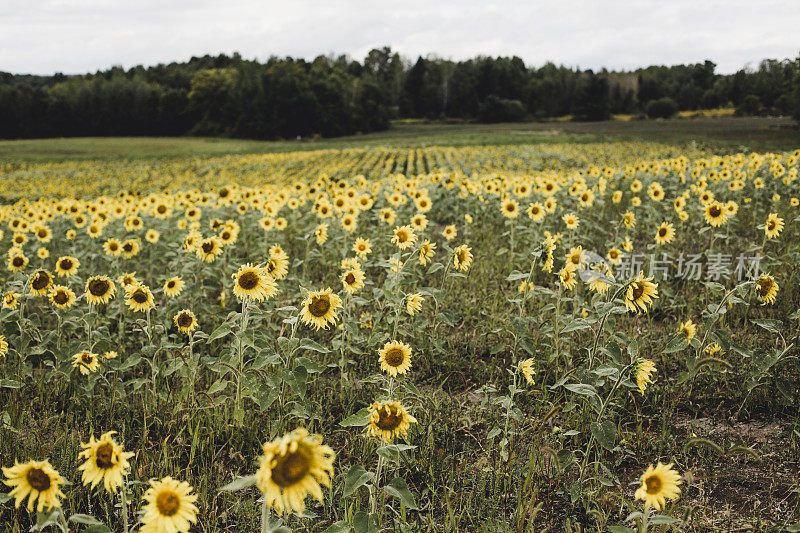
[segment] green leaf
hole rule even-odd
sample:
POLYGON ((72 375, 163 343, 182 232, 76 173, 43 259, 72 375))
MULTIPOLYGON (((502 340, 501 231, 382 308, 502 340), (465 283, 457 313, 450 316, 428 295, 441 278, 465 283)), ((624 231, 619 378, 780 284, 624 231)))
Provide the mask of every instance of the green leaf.
POLYGON ((662 353, 667 354, 678 352, 684 349, 688 345, 686 338, 681 335, 672 339, 664 349, 662 353))
POLYGON ((24 385, 21 382, 9 379, 2 379, 0 382, 0 388, 19 389, 24 385))
POLYGON ((384 490, 390 495, 398 498, 405 507, 409 509, 418 509, 414 495, 410 491, 405 481, 401 478, 397 477, 384 487, 384 490))
POLYGON ((676 518, 664 515, 654 515, 649 518, 649 524, 670 524, 680 521, 676 518))
POLYGON ((356 533, 378 533, 377 518, 377 514, 368 514, 364 511, 360 511, 355 514, 353 521, 353 526, 356 533))
POLYGON ((335 523, 328 527, 323 533, 348 533, 352 530, 352 526, 343 520, 335 523))
POLYGON ((580 383, 573 384, 567 384, 563 386, 572 392, 580 395, 591 396, 596 396, 596 389, 591 385, 580 383))
POLYGON ((232 327, 230 323, 224 322, 212 332, 206 340, 206 343, 209 343, 215 340, 225 337, 231 333, 231 329, 232 327))
POLYGON ((69 517, 68 521, 86 525, 104 525, 103 523, 92 516, 85 514, 74 514, 69 517))
POLYGON ((238 477, 228 484, 224 486, 219 489, 220 492, 225 491, 235 491, 247 488, 256 484, 255 475, 250 476, 242 477, 238 477))
POLYGON ((323 373, 326 367, 316 362, 304 357, 298 357, 295 361, 306 369, 308 373, 323 373))
POLYGON ((315 351, 321 353, 328 353, 330 350, 322 346, 314 341, 310 339, 305 338, 300 341, 300 348, 303 349, 315 351))
POLYGON ((340 426, 347 427, 351 427, 358 426, 362 427, 368 424, 369 422, 370 411, 369 408, 362 408, 362 409, 346 418, 346 419, 340 422, 340 426))
POLYGON ((229 382, 223 379, 220 379, 213 383, 209 389, 207 393, 210 395, 223 391, 227 386, 229 382))
POLYGON ((373 472, 367 472, 362 465, 353 465, 348 471, 345 477, 345 483, 343 492, 343 496, 347 497, 351 495, 359 488, 364 485, 374 477, 373 472))
POLYGON ((611 451, 616 445, 616 427, 614 423, 610 421, 604 421, 602 422, 592 422, 590 425, 591 432, 597 442, 604 448, 611 451))
POLYGON ((608 531, 611 533, 637 533, 637 530, 628 527, 622 526, 607 526, 608 531))
POLYGON ((780 334, 782 330, 782 324, 779 320, 769 319, 752 319, 752 322, 761 327, 773 333, 780 334))
POLYGON ((561 331, 561 334, 588 328, 591 326, 585 319, 579 318, 573 320, 564 327, 561 331))

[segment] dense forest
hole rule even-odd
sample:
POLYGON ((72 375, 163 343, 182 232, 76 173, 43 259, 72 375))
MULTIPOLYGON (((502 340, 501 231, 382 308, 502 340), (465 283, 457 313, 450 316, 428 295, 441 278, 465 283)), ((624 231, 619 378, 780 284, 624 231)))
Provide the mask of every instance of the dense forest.
POLYGON ((431 57, 409 61, 389 48, 371 50, 362 63, 346 57, 320 56, 312 60, 273 57, 263 63, 244 59, 239 54, 197 57, 182 63, 125 69, 118 67, 92 74, 39 76, 0 73, 0 138, 139 135, 209 135, 267 139, 314 135, 333 136, 386 129, 394 118, 456 118, 486 122, 517 121, 571 115, 577 120, 602 120, 619 113, 666 118, 679 111, 734 106, 739 114, 800 115, 800 57, 795 60, 763 60, 757 68, 743 69, 731 75, 716 74, 714 62, 669 66, 652 66, 629 72, 582 70, 548 63, 540 67, 529 67, 518 57, 483 57, 457 62, 431 57))

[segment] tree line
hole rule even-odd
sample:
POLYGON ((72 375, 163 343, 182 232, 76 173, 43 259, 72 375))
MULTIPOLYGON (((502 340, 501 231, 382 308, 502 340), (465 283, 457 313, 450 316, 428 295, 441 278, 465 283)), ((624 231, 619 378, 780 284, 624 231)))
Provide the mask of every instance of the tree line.
POLYGON ((743 69, 731 75, 717 74, 714 62, 669 66, 652 66, 629 72, 591 71, 548 63, 540 67, 529 67, 518 57, 479 57, 461 62, 422 56, 411 62, 386 47, 371 50, 361 63, 346 56, 320 56, 312 60, 273 57, 264 62, 243 59, 239 54, 195 57, 188 61, 127 69, 116 67, 92 74, 37 76, 0 73, 0 138, 143 135, 201 135, 269 139, 316 135, 327 137, 386 129, 394 118, 454 118, 486 122, 517 121, 571 115, 577 120, 604 120, 614 113, 669 117, 678 111, 734 106, 740 114, 792 115, 800 120, 800 57, 794 60, 764 59, 757 68, 743 69))

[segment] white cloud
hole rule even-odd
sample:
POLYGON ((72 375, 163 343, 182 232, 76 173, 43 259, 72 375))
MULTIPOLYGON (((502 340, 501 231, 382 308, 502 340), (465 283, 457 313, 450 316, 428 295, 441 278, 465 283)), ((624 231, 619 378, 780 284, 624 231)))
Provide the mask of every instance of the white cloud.
POLYGON ((380 0, 270 2, 254 0, 3 0, 0 4, 0 70, 45 74, 58 71, 69 73, 91 72, 119 64, 127 67, 185 60, 194 55, 240 52, 244 57, 264 59, 272 55, 312 58, 323 53, 348 54, 359 60, 372 48, 388 44, 413 60, 417 55, 433 54, 458 60, 481 55, 519 55, 531 66, 548 61, 585 68, 630 69, 645 65, 699 62, 707 58, 717 62, 719 72, 731 72, 765 58, 797 57, 800 47, 795 37, 800 20, 800 10, 794 0, 659 1, 585 0, 528 0, 506 1, 410 0, 403 2, 380 0))

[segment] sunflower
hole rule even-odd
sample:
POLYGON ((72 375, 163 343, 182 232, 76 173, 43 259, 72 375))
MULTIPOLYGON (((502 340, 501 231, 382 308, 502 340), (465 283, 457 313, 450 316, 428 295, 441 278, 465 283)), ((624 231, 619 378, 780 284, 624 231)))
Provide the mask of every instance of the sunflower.
POLYGON ((519 213, 519 205, 517 201, 509 198, 503 202, 502 207, 502 213, 504 217, 512 219, 518 217, 519 213))
POLYGON ((419 261, 420 265, 424 266, 431 261, 434 254, 437 245, 429 240, 425 240, 421 245, 419 251, 419 261))
POLYGON ((656 368, 654 362, 648 359, 644 359, 639 361, 635 368, 635 374, 636 380, 640 393, 644 394, 648 384, 653 382, 651 378, 652 373, 655 372, 656 368))
POLYGON ((457 230, 455 226, 453 225, 449 225, 444 228, 444 229, 442 233, 443 237, 448 241, 450 241, 454 239, 457 235, 457 230))
POLYGON ((45 270, 41 269, 38 270, 31 276, 30 281, 31 294, 38 296, 47 296, 49 290, 53 283, 53 278, 51 274, 45 270))
POLYGON ((369 434, 378 437, 387 444, 398 437, 405 437, 409 428, 411 423, 415 423, 418 421, 407 412, 400 402, 393 400, 382 402, 376 402, 370 405, 369 434))
POLYGON ((416 240, 416 236, 411 226, 405 225, 407 226, 401 226, 394 229, 394 235, 391 242, 397 245, 399 249, 403 250, 412 246, 416 240))
POLYGON ((118 282, 123 289, 127 290, 132 287, 138 284, 140 282, 136 277, 136 272, 130 272, 128 273, 124 273, 118 278, 118 282))
POLYGON ((203 261, 209 263, 213 262, 216 258, 223 253, 223 248, 217 236, 213 236, 202 240, 198 245, 195 251, 197 256, 203 261))
POLYGON ((567 229, 576 229, 579 227, 580 223, 579 217, 576 215, 571 213, 563 215, 562 219, 566 225, 567 229))
POLYGON ((566 265, 565 267, 558 272, 559 279, 565 290, 572 290, 577 284, 577 279, 575 275, 575 269, 566 265))
POLYGON ((648 305, 652 304, 652 299, 658 298, 657 284, 652 282, 652 277, 645 278, 641 270, 637 276, 630 284, 627 289, 624 300, 627 308, 632 311, 646 311, 648 305))
POLYGON ((9 346, 5 336, 4 335, 0 335, 0 357, 4 357, 7 355, 9 346))
POLYGON ((393 225, 396 219, 396 214, 394 210, 390 208, 383 208, 380 212, 380 220, 388 225, 393 225))
POLYGON ((696 334, 696 326, 691 319, 686 321, 679 324, 678 333, 686 336, 687 340, 693 338, 696 334))
POLYGON ((107 492, 116 493, 117 489, 122 485, 124 476, 130 467, 128 460, 136 454, 129 452, 125 452, 123 447, 111 438, 117 431, 111 431, 104 433, 97 441, 92 434, 88 443, 81 443, 82 450, 78 457, 87 460, 77 468, 82 471, 82 482, 84 486, 91 485, 92 490, 102 481, 107 492))
POLYGON ((422 213, 418 213, 412 217, 411 216, 410 222, 414 229, 418 231, 423 231, 428 227, 429 222, 426 216, 422 213))
POLYGON ((675 234, 675 230, 673 224, 666 222, 662 222, 662 223, 657 230, 655 237, 655 242, 660 245, 666 244, 670 242, 674 239, 675 234))
POLYGON ((19 306, 19 294, 12 291, 8 291, 3 297, 3 301, 2 308, 15 309, 19 306))
POLYGON ((535 222, 539 222, 545 218, 545 211, 543 206, 539 202, 535 202, 530 204, 528 208, 527 213, 530 219, 535 222))
POLYGON ((614 265, 620 264, 622 259, 623 254, 622 251, 617 248, 610 248, 606 256, 610 263, 614 265))
POLYGON ((356 268, 358 269, 349 269, 342 275, 341 280, 345 291, 349 294, 353 294, 364 287, 364 280, 365 276, 363 270, 356 268))
POLYGON ((139 239, 129 239, 122 243, 121 248, 123 257, 128 259, 133 257, 137 255, 141 249, 141 245, 139 239))
POLYGON ((566 257, 566 268, 576 269, 581 266, 583 255, 583 251, 582 246, 578 246, 570 249, 570 250, 566 257))
POLYGON ((397 341, 392 341, 385 344, 379 353, 379 361, 381 369, 394 378, 399 374, 406 374, 411 367, 412 352, 410 346, 404 343, 397 341))
POLYGON ((366 260, 368 255, 371 253, 372 249, 370 240, 360 237, 356 239, 352 249, 362 260, 366 260))
POLYGON ((118 257, 122 252, 122 244, 116 239, 108 239, 103 245, 103 251, 109 256, 114 257, 118 257))
POLYGON ((327 231, 328 229, 328 224, 324 223, 317 226, 315 230, 315 235, 317 244, 322 245, 327 241, 328 237, 327 231))
POLYGON ((179 277, 172 277, 166 281, 164 285, 163 290, 166 296, 170 298, 174 298, 180 295, 186 283, 179 277))
POLYGON ((651 507, 658 511, 662 509, 666 503, 666 499, 677 499, 680 494, 680 490, 677 486, 681 484, 681 477, 676 471, 672 469, 672 463, 664 465, 659 461, 654 469, 652 465, 648 467, 641 477, 642 485, 635 491, 635 498, 643 500, 646 508, 651 507))
POLYGON ((317 329, 328 329, 328 327, 336 322, 336 311, 343 306, 341 299, 337 294, 333 294, 331 288, 320 291, 310 291, 303 303, 303 307, 301 311, 301 321, 304 323, 317 329))
POLYGON ((529 358, 524 360, 519 364, 519 368, 525 378, 527 383, 532 385, 534 383, 533 376, 535 374, 534 365, 534 358, 529 358))
POLYGON ((465 271, 469 269, 473 260, 473 255, 471 252, 471 248, 466 245, 461 245, 453 251, 453 265, 456 270, 465 271))
POLYGON ((782 218, 778 217, 776 213, 770 213, 766 222, 765 223, 765 234, 768 239, 772 239, 778 237, 784 227, 784 221, 782 218))
POLYGON ((721 346, 716 342, 714 342, 707 346, 704 351, 707 355, 712 356, 721 356, 725 353, 721 346))
POLYGON ((309 493, 319 502, 323 502, 322 486, 329 487, 334 471, 333 463, 335 459, 335 452, 328 446, 322 444, 322 437, 318 435, 309 435, 306 429, 299 428, 283 436, 263 445, 263 454, 259 460, 260 466, 255 475, 256 485, 263 494, 267 504, 280 514, 290 510, 301 514, 305 508, 304 500, 309 493))
POLYGON ((283 279, 288 273, 289 261, 287 255, 275 255, 269 259, 264 267, 268 275, 270 275, 273 279, 278 280, 283 279))
POLYGON ((727 212, 724 206, 720 202, 709 202, 705 207, 704 216, 707 223, 714 227, 722 226, 727 221, 727 212))
POLYGON ((37 512, 42 513, 46 509, 62 507, 59 498, 66 496, 60 491, 60 486, 64 483, 63 479, 48 461, 29 461, 25 463, 19 463, 15 461, 14 467, 2 467, 3 475, 7 478, 3 482, 8 486, 13 488, 7 495, 15 498, 15 507, 19 508, 23 499, 28 498, 27 508, 29 512, 33 512, 35 507, 37 512))
POLYGON ((36 252, 38 257, 43 260, 48 258, 50 254, 49 250, 45 247, 39 247, 36 252))
POLYGON ((21 250, 15 249, 14 253, 9 256, 7 266, 9 270, 14 271, 23 271, 27 265, 29 261, 27 257, 23 254, 21 250))
POLYGON ((776 296, 779 290, 779 286, 772 276, 767 274, 762 274, 755 283, 755 291, 757 295, 762 301, 762 305, 773 304, 775 303, 776 296))
POLYGON ((92 372, 96 371, 99 366, 99 358, 97 354, 85 350, 78 353, 73 356, 73 361, 72 366, 80 370, 81 374, 86 375, 90 374, 92 372))
POLYGON ((189 531, 191 524, 196 522, 196 517, 198 510, 194 503, 197 499, 197 495, 192 493, 193 489, 188 483, 175 480, 169 476, 159 481, 150 480, 151 487, 143 494, 143 499, 147 502, 141 521, 143 525, 140 529, 140 533, 185 533, 189 531))
POLYGON ((60 277, 67 277, 75 275, 80 265, 79 260, 71 256, 62 256, 57 260, 55 270, 56 274, 60 277))
POLYGON ((72 290, 65 286, 57 285, 53 285, 50 290, 49 297, 52 303, 57 307, 61 309, 65 309, 72 306, 76 299, 76 295, 72 290))
POLYGON ((418 293, 408 295, 406 302, 406 308, 407 312, 410 316, 414 316, 417 312, 421 311, 424 299, 422 295, 418 293))
POLYGON ((242 265, 236 273, 232 275, 234 282, 233 294, 241 299, 249 298, 260 302, 273 296, 277 293, 277 286, 271 275, 267 273, 266 269, 261 267, 255 267, 250 263, 242 265))
POLYGON ((154 297, 150 289, 145 285, 140 283, 133 286, 126 287, 126 303, 129 309, 135 312, 146 312, 155 307, 154 297))
POLYGON ((186 334, 190 333, 197 328, 197 321, 193 312, 189 310, 185 309, 177 313, 173 318, 174 323, 178 328, 179 332, 186 334))
POLYGON ((160 234, 157 230, 153 229, 151 229, 147 231, 145 236, 145 240, 150 243, 154 243, 158 242, 160 238, 160 234))

